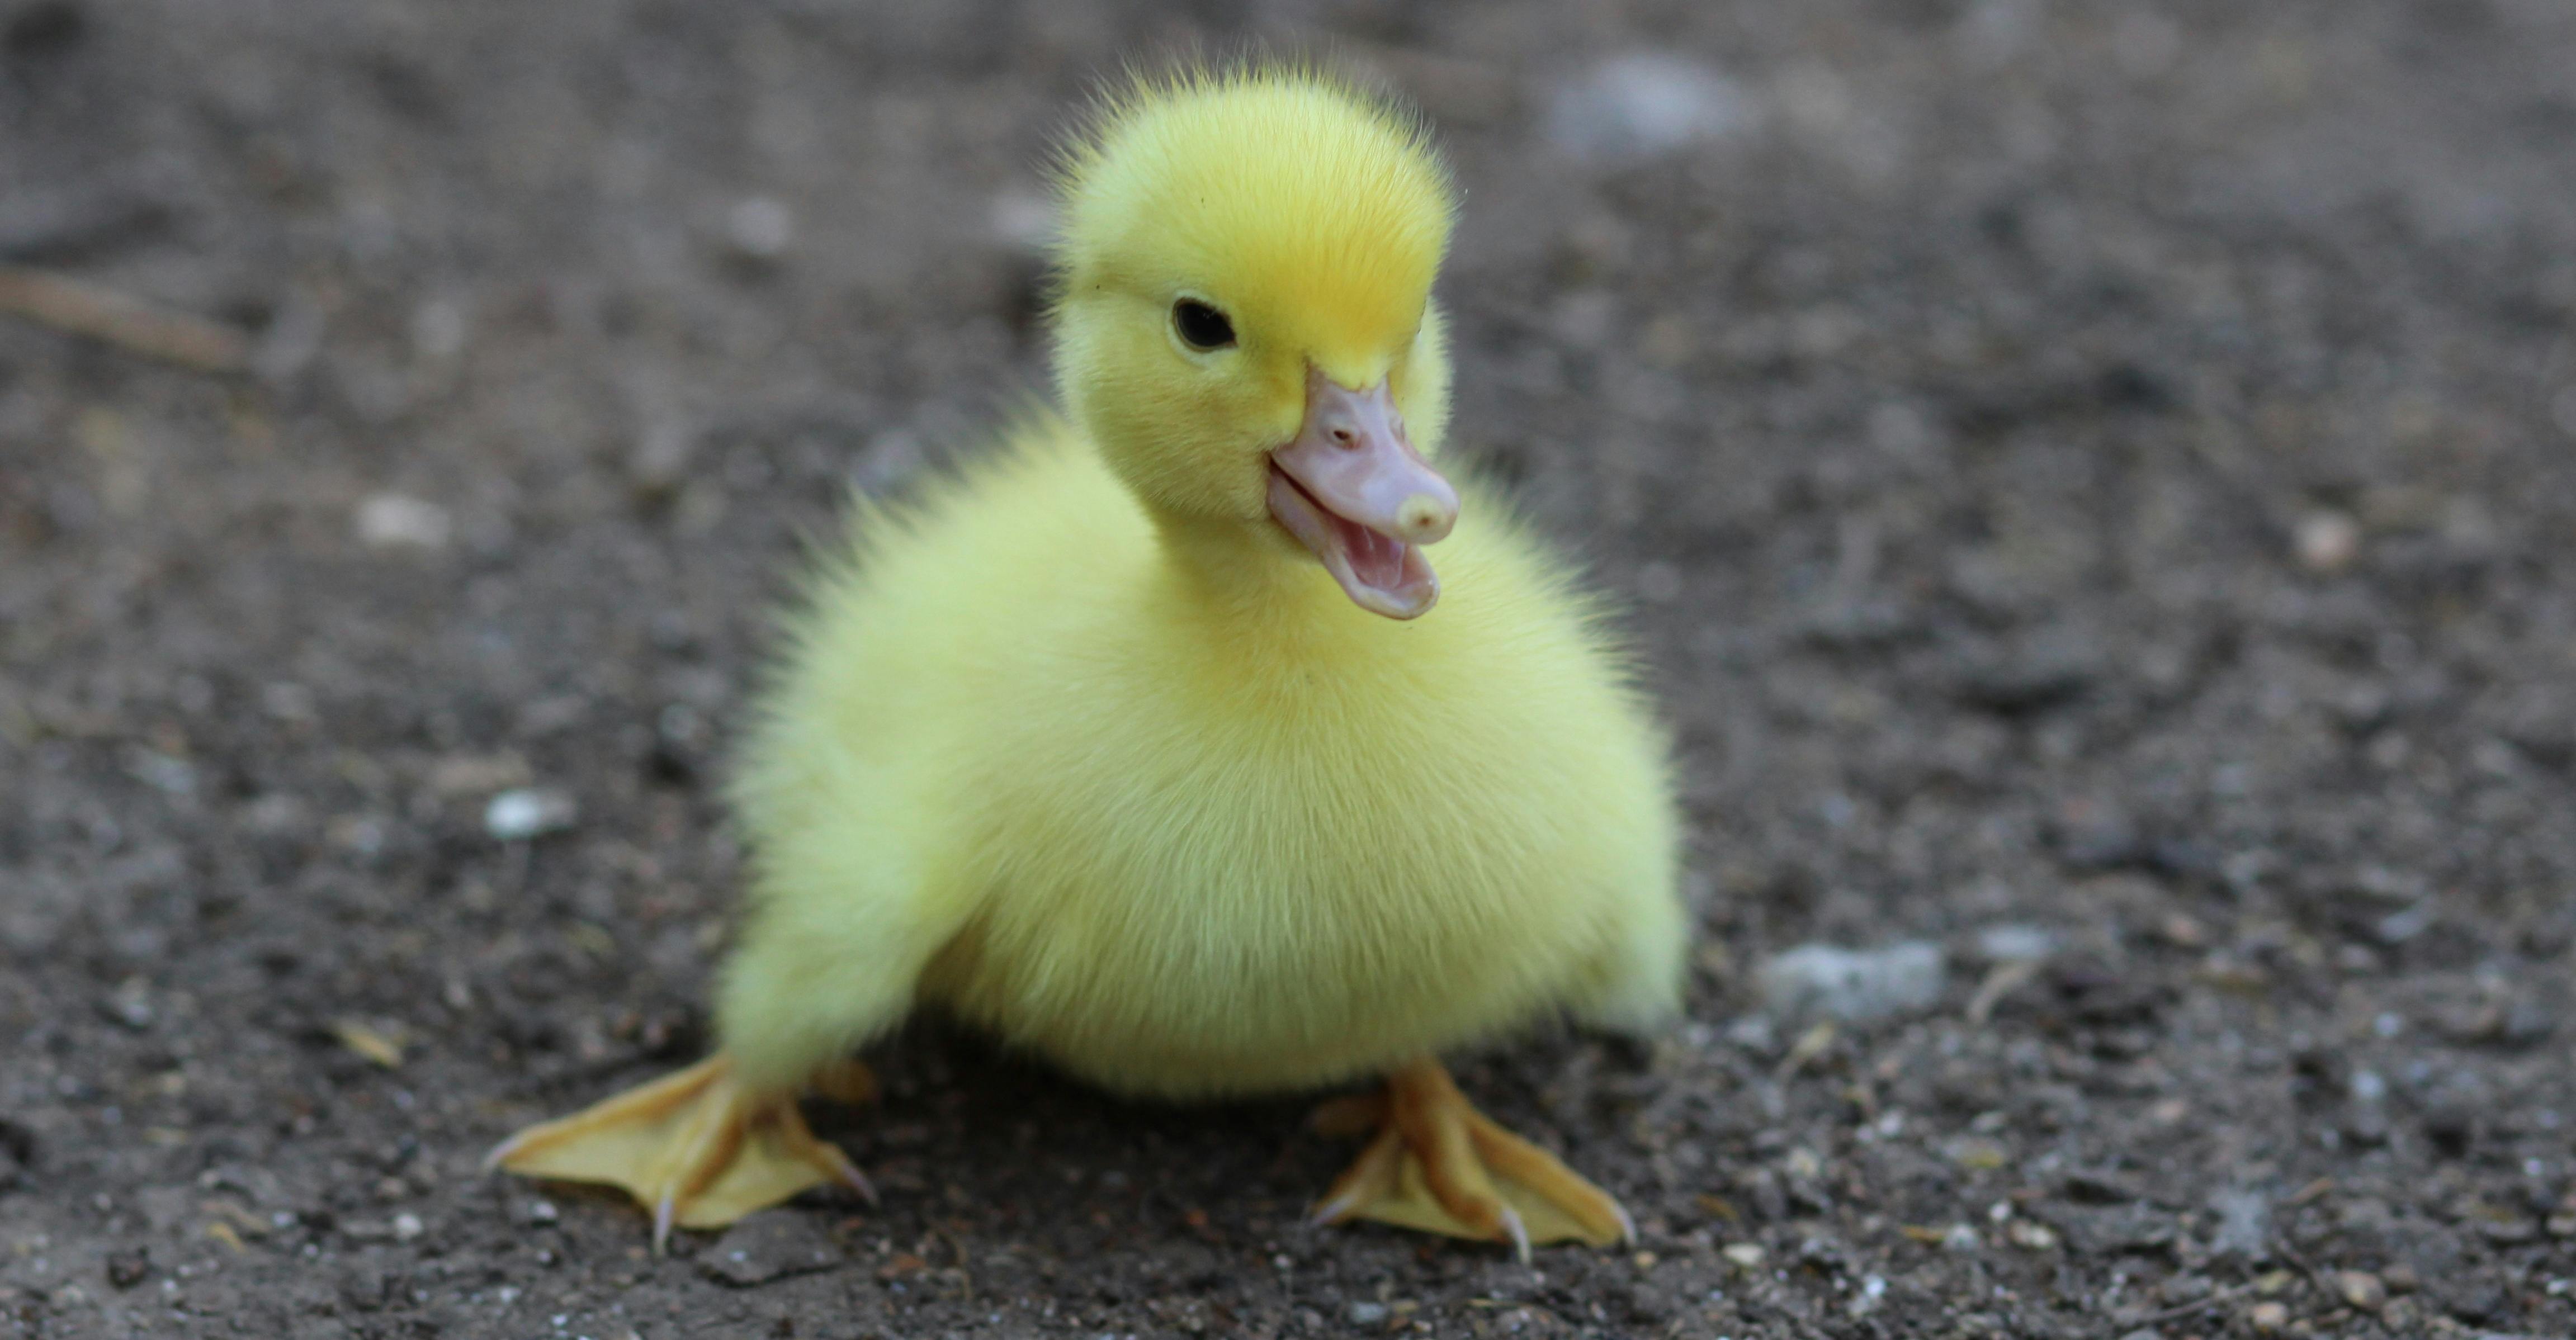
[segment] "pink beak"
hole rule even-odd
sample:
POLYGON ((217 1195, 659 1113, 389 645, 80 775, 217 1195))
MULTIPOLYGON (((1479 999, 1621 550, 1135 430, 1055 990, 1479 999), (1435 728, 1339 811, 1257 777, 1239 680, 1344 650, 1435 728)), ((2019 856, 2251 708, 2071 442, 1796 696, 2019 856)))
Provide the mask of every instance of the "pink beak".
POLYGON ((1459 513, 1456 491, 1412 448, 1386 382, 1364 391, 1348 389, 1311 368, 1305 416, 1298 438, 1271 453, 1269 504, 1274 519, 1312 550, 1353 601, 1363 608, 1394 619, 1413 619, 1428 611, 1439 597, 1438 581, 1419 548, 1448 536, 1459 513))

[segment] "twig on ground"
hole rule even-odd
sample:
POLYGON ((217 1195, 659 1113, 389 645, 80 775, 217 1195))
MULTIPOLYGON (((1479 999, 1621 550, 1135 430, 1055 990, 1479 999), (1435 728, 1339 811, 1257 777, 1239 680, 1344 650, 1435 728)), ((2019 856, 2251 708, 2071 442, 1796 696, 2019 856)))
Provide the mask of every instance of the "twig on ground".
POLYGON ((2255 1286, 2249 1282, 2213 1292, 2203 1298, 2171 1306, 2134 1318, 2138 1326, 2153 1326, 2220 1306, 2255 1292, 2255 1286))
POLYGON ((136 353, 206 372, 235 373, 248 368, 251 343, 241 331, 206 319, 152 305, 122 293, 46 271, 0 265, 0 309, 57 330, 101 340, 136 353))
POLYGON ((2041 964, 2035 960, 2013 960, 1996 965, 1988 974, 1974 994, 1966 1009, 1966 1018, 1971 1025, 1984 1026, 2003 999, 2037 977, 2041 964))

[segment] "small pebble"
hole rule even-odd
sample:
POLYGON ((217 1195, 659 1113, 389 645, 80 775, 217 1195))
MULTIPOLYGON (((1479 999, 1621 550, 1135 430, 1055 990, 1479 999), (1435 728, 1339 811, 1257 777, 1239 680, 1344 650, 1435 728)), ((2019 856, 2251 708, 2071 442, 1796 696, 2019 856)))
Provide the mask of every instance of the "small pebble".
POLYGON ((150 1262, 147 1249, 138 1246, 113 1252, 108 1256, 105 1266, 106 1278, 112 1287, 121 1291, 129 1289, 142 1282, 150 1273, 150 1262))
POLYGON ((1584 158, 1615 160, 1647 158, 1692 143, 1734 136, 1752 129, 1760 120, 1759 106, 1732 79, 1704 66, 1662 54, 1642 53, 1608 59, 1558 91, 1552 101, 1546 123, 1547 137, 1561 149, 1584 158))
POLYGON ((1761 1245, 1747 1242, 1730 1244, 1721 1249, 1721 1255, 1737 1266, 1748 1270, 1758 1268, 1767 1256, 1761 1245))
POLYGON ((2358 1271, 2341 1271, 2334 1275, 2335 1290, 2349 1306, 2366 1311, 2378 1311, 2387 1301, 2387 1290, 2379 1277, 2368 1272, 2358 1271))
POLYGON ((2273 1333, 2284 1329, 2288 1322, 2288 1308, 2275 1300, 2256 1303, 2248 1310, 2247 1319, 2253 1329, 2261 1333, 2273 1333))
POLYGON ((400 1242, 410 1242, 420 1237, 425 1230, 425 1225, 418 1215, 406 1212, 395 1216, 392 1226, 394 1237, 400 1242))
POLYGON ((1782 1016, 1820 1016, 1843 1022, 1865 1022, 1923 1010, 1937 1003, 1946 985, 1946 964, 1941 946, 1927 941, 1905 941, 1868 950, 1848 950, 1820 943, 1801 946, 1777 955, 1760 969, 1759 979, 1767 1010, 1782 1016))
POLYGON ((452 524, 447 510, 429 501, 393 493, 378 493, 363 500, 356 511, 355 530, 362 543, 373 549, 405 548, 435 549, 444 547, 451 540, 452 524))
MULTIPOLYGON (((847 1263, 844 1254, 810 1224, 791 1217, 753 1216, 730 1227, 719 1241, 698 1257, 699 1274, 729 1288, 754 1288, 797 1276, 818 1273, 847 1263)), ((899 1256, 880 1273, 883 1278, 901 1278, 927 1268, 919 1257, 899 1256)))
POLYGON ((2197 919, 2186 913, 2177 912, 2169 915, 2160 923, 2159 934, 2169 943, 2179 948, 2194 949, 2206 947, 2210 939, 2208 929, 2197 919))
POLYGON ((2125 1178, 2106 1171, 2096 1170, 2079 1170, 2068 1175, 2065 1180, 2066 1193, 2070 1199, 2084 1203, 2103 1205, 2127 1203, 2141 1198, 2139 1189, 2125 1178))
POLYGON ((2046 928, 2022 923, 2008 923, 1989 927, 1979 932, 1977 939, 1978 954, 1989 962, 2009 962, 2042 960, 2055 953, 2058 938, 2046 928))
POLYGON ((2015 1219, 2006 1229, 2006 1237, 2015 1245, 2034 1252, 2052 1250, 2058 1245, 2059 1239, 2055 1231, 2043 1224, 2027 1219, 2015 1219))
POLYGON ((132 1031, 140 1032, 150 1028, 155 1018, 148 981, 139 976, 127 977, 103 1004, 104 1011, 112 1021, 132 1031))
POLYGON ((1346 1317, 1352 1324, 1365 1326, 1382 1324, 1390 1314, 1390 1309, 1386 1304, 1370 1301, 1353 1301, 1346 1306, 1346 1317))
POLYGON ((2308 572, 2323 576, 2336 575, 2350 568, 2359 556, 2362 536, 2359 525, 2352 517, 2337 511, 2319 510, 2302 517, 2295 528, 2294 545, 2299 565, 2308 572))
POLYGON ((488 834, 498 841, 522 841, 569 829, 578 821, 577 803, 566 793, 546 788, 520 788, 503 792, 493 797, 486 808, 484 820, 488 834))
POLYGON ((756 262, 772 262, 784 255, 794 242, 795 224, 793 216, 784 202, 769 196, 753 196, 740 201, 728 212, 725 225, 725 240, 735 255, 744 260, 756 262))
POLYGON ((128 770, 139 779, 168 794, 185 796, 194 792, 197 782, 196 768, 188 762, 151 749, 136 749, 129 755, 128 770))
POLYGON ((2212 1253, 2223 1256, 2232 1255, 2257 1260, 2267 1257, 2271 1228, 2271 1208, 2269 1198, 2258 1192, 2237 1190, 2217 1193, 2209 1202, 2220 1221, 2210 1243, 2212 1253))

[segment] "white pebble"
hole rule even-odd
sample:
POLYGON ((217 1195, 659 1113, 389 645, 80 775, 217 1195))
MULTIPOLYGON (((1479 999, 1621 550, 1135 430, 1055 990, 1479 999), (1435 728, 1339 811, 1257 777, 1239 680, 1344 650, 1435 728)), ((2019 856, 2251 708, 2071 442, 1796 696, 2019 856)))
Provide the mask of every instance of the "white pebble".
POLYGON ((2037 1221, 2016 1219, 2007 1227, 2006 1237, 2014 1245, 2036 1253, 2053 1250, 2059 1243, 2058 1235, 2048 1226, 2037 1221))
POLYGON ((1844 1022, 1863 1022, 1921 1010, 1936 1003, 1946 985, 1946 961, 1941 947, 1928 941, 1906 941, 1867 950, 1850 950, 1819 944, 1801 946, 1778 955, 1763 966, 1759 978, 1767 1008, 1777 1016, 1815 1015, 1844 1022))
POLYGON ((767 196, 753 196, 740 201, 729 211, 726 222, 726 238, 731 247, 744 258, 759 261, 775 260, 784 254, 794 242, 795 224, 793 216, 783 201, 767 196))
POLYGON ((1634 159, 1650 157, 1691 143, 1736 135, 1752 128, 1760 118, 1757 106, 1732 79, 1704 66, 1662 54, 1640 53, 1609 59, 1560 89, 1552 101, 1546 124, 1547 135, 1559 148, 1585 158, 1634 159))
POLYGON ((503 792, 493 797, 486 808, 484 820, 487 831, 494 839, 502 841, 527 840, 573 827, 578 817, 578 805, 568 794, 545 788, 521 788, 503 792))
POLYGON ((2297 558, 2303 569, 2319 575, 2333 575, 2348 569, 2359 556, 2362 537, 2359 525, 2352 517, 2338 511, 2320 510, 2300 518, 2295 531, 2294 542, 2297 558))
POLYGON ((356 511, 355 528, 361 542, 372 548, 442 548, 448 543, 453 529, 447 510, 429 501, 393 493, 378 493, 363 500, 356 511))
POLYGON ((2044 960, 2055 952, 2058 937, 2045 928, 2022 923, 2005 923, 1985 928, 1977 937, 1978 953, 1989 962, 2020 962, 2044 960))

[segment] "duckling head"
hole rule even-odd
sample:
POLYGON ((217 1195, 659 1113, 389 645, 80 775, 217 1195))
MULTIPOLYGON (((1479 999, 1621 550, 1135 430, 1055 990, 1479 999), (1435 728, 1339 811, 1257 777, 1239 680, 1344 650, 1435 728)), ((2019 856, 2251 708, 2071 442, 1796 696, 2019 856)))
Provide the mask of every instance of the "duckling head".
POLYGON ((1430 463, 1446 423, 1449 375, 1441 318, 1429 294, 1447 243, 1454 203, 1447 175, 1415 118, 1334 78, 1276 66, 1140 80, 1108 99, 1092 130, 1065 154, 1054 329, 1060 398, 1120 476, 1168 530, 1227 539, 1192 551, 1262 565, 1320 563, 1359 607, 1399 620, 1424 614, 1439 588, 1422 548, 1448 535, 1457 518, 1458 494, 1430 463))

